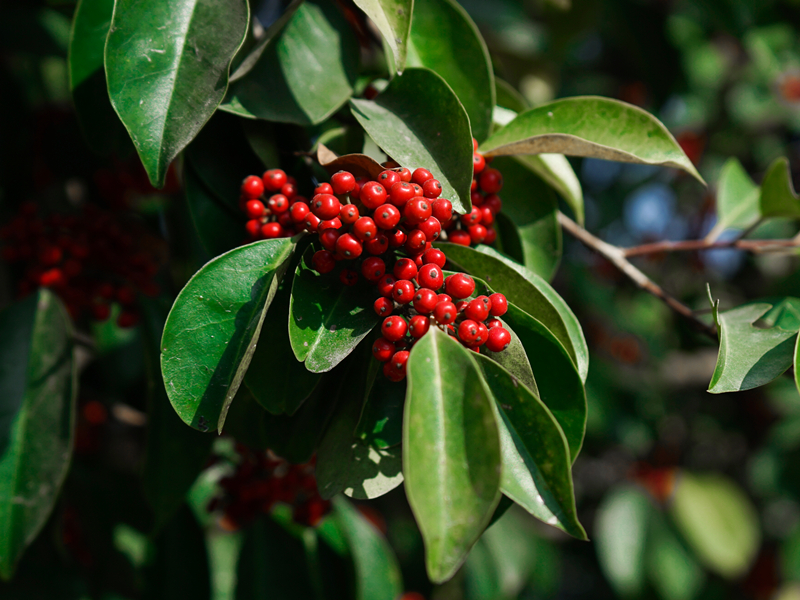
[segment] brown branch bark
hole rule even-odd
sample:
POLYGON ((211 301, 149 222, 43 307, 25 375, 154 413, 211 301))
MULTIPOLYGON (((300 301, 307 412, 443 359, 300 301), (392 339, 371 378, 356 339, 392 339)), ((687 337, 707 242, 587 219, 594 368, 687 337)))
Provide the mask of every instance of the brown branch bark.
POLYGON ((800 247, 800 239, 795 238, 791 239, 771 240, 752 240, 738 239, 727 241, 708 242, 704 240, 664 241, 620 249, 625 257, 641 256, 646 255, 668 252, 695 251, 717 249, 736 249, 756 253, 780 252, 800 247))

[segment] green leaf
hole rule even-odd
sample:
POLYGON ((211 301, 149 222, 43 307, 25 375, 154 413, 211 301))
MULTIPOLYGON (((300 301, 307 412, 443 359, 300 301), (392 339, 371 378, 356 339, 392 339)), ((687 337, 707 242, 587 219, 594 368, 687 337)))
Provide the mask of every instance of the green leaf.
POLYGON ((518 157, 499 157, 493 161, 493 166, 499 169, 503 175, 504 183, 501 193, 503 200, 503 211, 498 216, 498 225, 507 216, 516 226, 521 243, 524 265, 546 280, 552 279, 560 261, 562 250, 562 235, 557 216, 558 202, 552 188, 526 166, 519 162, 518 157))
POLYGON ((583 225, 584 219, 584 200, 581 185, 571 165, 564 155, 560 154, 537 154, 539 155, 520 156, 515 159, 537 175, 555 190, 564 200, 573 212, 578 222, 583 225))
POLYGON ((703 184, 702 178, 666 127, 652 115, 638 107, 613 99, 589 96, 562 99, 525 111, 501 130, 495 133, 481 145, 480 151, 489 156, 550 153, 597 158, 625 162, 673 167, 686 171, 703 184))
POLYGON ((735 157, 731 157, 726 161, 719 175, 716 203, 717 221, 712 230, 705 238, 710 241, 716 240, 722 232, 729 228, 748 229, 760 219, 760 189, 752 180, 735 157))
POLYGON ((470 211, 470 187, 472 180, 472 145, 469 119, 458 98, 442 78, 430 70, 410 67, 402 76, 395 77, 386 89, 373 100, 351 99, 351 112, 369 135, 397 163, 412 170, 419 167, 428 168, 442 185, 442 197, 448 198, 457 212, 464 213, 470 211))
POLYGON ((402 578, 397 560, 387 541, 348 501, 341 497, 333 499, 334 515, 348 542, 348 546, 355 566, 355 599, 360 600, 395 600, 403 593, 402 578))
POLYGON ((773 304, 760 302, 744 305, 731 310, 719 313, 720 331, 720 346, 716 367, 709 386, 709 393, 721 393, 751 389, 765 384, 779 376, 792 365, 797 332, 800 327, 800 300, 788 298, 774 307, 789 313, 773 323, 763 321, 766 315, 773 310, 773 304))
POLYGON ((449 262, 486 282, 491 289, 506 296, 508 300, 542 323, 565 348, 584 382, 588 373, 588 348, 579 323, 569 307, 548 283, 536 274, 506 258, 490 247, 482 246, 475 248, 453 244, 436 244, 446 255, 449 262))
POLYGON ((405 382, 392 382, 380 374, 375 380, 370 389, 356 429, 356 436, 360 438, 366 443, 378 449, 385 449, 399 445, 402 440, 402 425, 406 387, 405 382))
POLYGON ((595 542, 600 566, 608 581, 620 596, 627 597, 636 596, 642 592, 645 584, 645 554, 649 525, 655 510, 650 500, 644 493, 633 487, 624 486, 616 488, 604 497, 597 511, 594 530, 595 542))
POLYGON ((203 183, 192 167, 185 161, 183 170, 184 192, 188 211, 200 242, 209 255, 214 257, 224 253, 239 245, 245 237, 245 224, 246 220, 243 214, 236 215, 232 209, 222 203, 203 183))
POLYGON ((72 328, 62 302, 46 289, 5 309, 0 316, 0 444, 0 576, 4 580, 10 579, 24 550, 36 537, 50 515, 67 472, 71 459, 77 381, 72 341, 72 328))
POLYGON ((295 243, 288 238, 256 242, 233 250, 209 262, 193 276, 177 297, 168 317, 161 343, 161 366, 167 393, 174 408, 184 422, 201 431, 221 430, 231 402, 241 383, 254 351, 253 340, 258 337, 267 309, 273 298, 284 270, 283 266, 294 250, 295 243))
POLYGON ((468 350, 437 328, 433 328, 414 345, 407 364, 408 387, 403 427, 403 466, 407 496, 425 542, 427 572, 432 582, 439 583, 448 580, 460 566, 488 523, 500 498, 501 457, 499 435, 490 392, 468 350))
POLYGON ((588 539, 577 518, 571 472, 570 452, 565 436, 553 415, 534 393, 515 379, 509 372, 488 357, 477 355, 478 363, 497 405, 503 467, 500 491, 540 520, 563 530, 580 539, 588 539))
POLYGON ((511 335, 511 342, 507 348, 500 352, 492 352, 484 347, 481 351, 481 355, 489 358, 501 366, 511 374, 517 381, 525 386, 536 395, 538 395, 538 389, 532 369, 524 347, 519 337, 507 323, 503 322, 503 326, 511 335))
POLYGON ((523 243, 518 229, 514 221, 504 213, 500 212, 495 217, 494 228, 497 234, 497 237, 493 245, 499 252, 509 257, 520 264, 526 264, 523 247, 523 243))
POLYGON ((770 166, 762 182, 761 188, 760 207, 762 217, 787 217, 796 218, 800 217, 800 200, 793 188, 788 159, 782 157, 775 160, 770 166))
POLYGON ((223 3, 212 0, 177 0, 167 3, 150 0, 117 0, 105 50, 105 62, 109 93, 113 106, 129 133, 153 185, 157 187, 163 186, 169 164, 200 130, 216 109, 226 92, 231 61, 244 40, 249 20, 249 6, 246 0, 233 0, 223 3))
POLYGON ((677 483, 670 511, 677 527, 699 559, 707 568, 728 579, 735 579, 747 572, 756 556, 760 545, 760 534, 758 513, 746 495, 736 483, 718 474, 699 475, 683 472, 677 483))
POLYGON ((663 600, 691 600, 699 595, 706 578, 705 573, 666 522, 661 513, 654 511, 651 520, 646 552, 646 566, 648 578, 663 600))
POLYGON ((454 0, 415 0, 408 52, 408 67, 428 67, 444 79, 461 102, 469 118, 473 136, 480 141, 489 135, 492 122, 492 111, 495 104, 495 83, 491 61, 487 47, 477 27, 464 9, 454 0))
POLYGON ((84 134, 91 148, 102 155, 121 149, 126 142, 127 135, 109 100, 103 61, 104 49, 114 7, 114 0, 80 0, 76 6, 70 33, 68 60, 71 92, 77 115, 84 134))
POLYGON ((357 38, 334 4, 305 2, 297 8, 281 32, 270 40, 265 47, 257 47, 255 61, 247 59, 236 75, 222 109, 246 117, 303 125, 319 124, 331 116, 351 97, 358 67, 359 51, 357 38))
POLYGON ((363 10, 375 24, 381 33, 386 44, 392 52, 394 64, 394 70, 398 73, 402 73, 405 68, 408 45, 412 22, 412 12, 416 21, 418 13, 414 10, 414 0, 354 0, 356 5, 363 10))
POLYGON ((496 77, 495 79, 496 101, 496 105, 503 107, 517 113, 523 112, 531 106, 521 93, 515 89, 512 85, 505 81, 496 77))
POLYGON ((304 362, 307 369, 315 373, 327 372, 332 369, 350 354, 361 341, 377 324, 379 320, 373 309, 370 293, 360 286, 344 286, 335 274, 319 275, 309 265, 312 252, 311 247, 306 253, 297 268, 292 286, 290 306, 289 333, 292 349, 297 360, 304 362))

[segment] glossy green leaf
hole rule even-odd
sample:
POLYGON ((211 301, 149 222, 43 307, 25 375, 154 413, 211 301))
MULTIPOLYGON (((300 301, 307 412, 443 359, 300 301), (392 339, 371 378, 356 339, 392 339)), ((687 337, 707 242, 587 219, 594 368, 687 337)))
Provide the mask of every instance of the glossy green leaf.
POLYGON ((503 466, 500 491, 540 520, 563 530, 580 539, 588 539, 577 518, 571 472, 570 451, 565 437, 555 418, 537 396, 528 388, 520 383, 506 370, 488 357, 477 355, 478 364, 497 404, 503 466))
POLYGON ((60 300, 46 289, 12 305, 0 314, 0 446, 0 578, 7 581, 12 577, 19 559, 26 548, 36 537, 52 511, 71 461, 77 377, 72 345, 72 328, 65 309, 60 300))
POLYGON ((547 282, 536 274, 506 258, 490 247, 482 246, 474 248, 453 244, 443 244, 436 245, 444 251, 449 262, 465 271, 485 281, 490 288, 496 292, 504 294, 510 301, 545 325, 564 347, 577 367, 583 381, 588 374, 588 348, 579 323, 567 304, 547 282))
POLYGON ((780 320, 770 322, 763 319, 774 309, 773 304, 760 302, 744 305, 731 310, 719 313, 720 329, 720 346, 716 367, 709 386, 709 393, 720 393, 750 389, 763 385, 779 376, 793 364, 795 342, 794 338, 800 328, 800 300, 786 299, 779 307, 782 311, 780 320))
POLYGON ((504 213, 501 212, 495 215, 494 228, 497 236, 493 246, 501 253, 509 257, 513 260, 521 264, 526 264, 522 240, 518 229, 514 221, 504 213))
POLYGON ((620 596, 627 597, 635 596, 643 591, 645 580, 646 557, 645 553, 649 527, 654 510, 650 500, 641 490, 627 486, 616 488, 604 497, 597 511, 594 529, 594 539, 600 565, 608 581, 620 596))
POLYGON ((356 435, 366 443, 378 449, 384 449, 398 446, 402 439, 402 425, 406 387, 405 382, 392 382, 380 374, 375 380, 370 389, 356 429, 356 435))
POLYGON ((311 254, 310 249, 297 267, 291 293, 289 324, 289 336, 295 357, 304 363, 308 370, 317 373, 329 371, 346 358, 377 324, 379 320, 372 307, 372 296, 360 286, 351 287, 342 285, 335 273, 320 275, 309 266, 311 254))
POLYGON ((241 116, 302 125, 320 124, 338 110, 352 95, 358 66, 359 52, 357 40, 344 18, 333 3, 319 3, 305 2, 298 6, 281 32, 269 41, 266 47, 256 49, 255 61, 246 60, 237 72, 225 102, 221 108, 241 116))
POLYGON ((243 214, 236 215, 231 208, 223 204, 203 183, 192 167, 187 162, 184 167, 183 174, 185 199, 189 214, 201 244, 208 254, 213 257, 218 256, 239 245, 244 239, 246 235, 244 227, 246 220, 243 214))
POLYGON ((294 242, 288 238, 257 242, 235 249, 211 261, 195 274, 179 294, 168 317, 161 343, 161 366, 167 393, 174 408, 184 422, 201 431, 221 430, 230 404, 240 385, 255 348, 252 341, 257 340, 267 309, 275 294, 287 261, 294 249, 294 242))
POLYGON ((153 185, 160 188, 164 183, 168 166, 177 155, 195 136, 214 112, 226 93, 231 60, 244 40, 249 20, 249 6, 247 0, 233 0, 223 3, 213 0, 177 0, 167 4, 152 0, 117 0, 105 50, 105 62, 109 93, 113 106, 129 133, 153 185))
POLYGON ((407 364, 408 387, 403 427, 403 466, 406 494, 425 542, 427 571, 430 579, 437 583, 448 580, 460 566, 488 523, 500 498, 501 459, 499 433, 490 393, 476 364, 465 348, 437 328, 433 328, 414 345, 407 364))
POLYGON ((525 386, 536 395, 538 395, 538 389, 532 369, 524 347, 519 337, 507 323, 503 322, 503 326, 511 335, 511 342, 507 348, 500 352, 492 352, 484 347, 481 350, 481 356, 490 358, 510 373, 517 381, 525 386))
POLYGON ((411 67, 426 67, 438 73, 447 83, 461 102, 469 118, 473 136, 480 141, 489 135, 492 122, 492 110, 495 104, 495 87, 493 70, 488 50, 479 30, 466 11, 455 0, 415 0, 407 64, 411 67))
POLYGON ((70 80, 70 87, 77 115, 87 141, 94 151, 104 154, 123 147, 126 141, 127 135, 109 100, 104 65, 104 48, 114 8, 114 0, 80 0, 75 9, 70 35, 68 60, 70 80))
POLYGON ((758 552, 761 537, 757 511, 742 489, 734 482, 719 474, 701 475, 683 472, 678 479, 670 511, 677 527, 701 562, 711 570, 728 579, 736 579, 748 571, 758 552))
POLYGON ((800 217, 800 199, 794 190, 788 161, 784 156, 775 160, 770 166, 762 182, 761 189, 760 208, 762 217, 787 217, 796 218, 800 217))
POLYGON ((726 161, 719 175, 716 203, 717 223, 705 239, 710 240, 716 240, 722 232, 729 228, 747 229, 757 222, 760 217, 760 210, 759 206, 761 193, 759 188, 752 180, 736 158, 731 157, 726 161))
POLYGON ((391 548, 386 540, 348 501, 341 497, 333 499, 334 515, 347 540, 355 568, 355 600, 396 600, 403 592, 402 579, 398 563, 391 548))
POLYGON ((609 98, 587 96, 561 99, 526 111, 481 144, 480 151, 489 156, 550 153, 598 158, 607 160, 672 167, 684 170, 703 183, 702 178, 666 127, 651 114, 635 106, 609 98))
POLYGON ((646 552, 646 566, 648 578, 663 600, 693 600, 701 591, 706 579, 705 573, 689 551, 681 542, 666 521, 661 513, 653 513, 651 520, 646 552))
POLYGON ((395 77, 386 89, 373 100, 351 99, 351 112, 374 141, 396 162, 412 170, 423 166, 431 171, 443 188, 442 195, 453 203, 454 210, 462 213, 470 211, 470 187, 472 180, 472 145, 469 119, 459 100, 441 76, 427 69, 409 68, 401 76, 395 77))
POLYGON ((584 202, 582 188, 578 179, 571 165, 565 156, 561 154, 540 154, 536 155, 519 156, 515 159, 537 175, 555 190, 562 198, 574 213, 576 220, 582 225, 584 221, 584 202))
POLYGON ((394 64, 394 70, 399 73, 404 72, 412 21, 412 11, 416 22, 418 14, 414 6, 414 0, 354 0, 356 5, 363 10, 375 24, 382 35, 385 42, 392 52, 394 64))

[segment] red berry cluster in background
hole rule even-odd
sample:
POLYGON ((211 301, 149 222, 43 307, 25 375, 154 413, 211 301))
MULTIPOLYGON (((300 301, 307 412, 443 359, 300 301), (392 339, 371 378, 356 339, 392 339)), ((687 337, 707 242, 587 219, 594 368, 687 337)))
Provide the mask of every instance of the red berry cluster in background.
POLYGON ((118 302, 122 308, 116 323, 121 327, 132 327, 138 322, 137 293, 154 296, 160 292, 154 279, 159 267, 153 253, 145 250, 142 241, 148 239, 144 232, 137 230, 136 222, 124 222, 119 214, 88 204, 80 211, 72 214, 51 214, 45 217, 40 216, 37 204, 29 202, 23 204, 15 217, 0 232, 3 244, 2 259, 20 269, 19 297, 25 296, 39 287, 47 287, 60 296, 74 320, 86 315, 97 321, 105 321, 111 315, 111 303, 118 302))
POLYGON ((297 202, 307 207, 307 200, 297 195, 297 181, 280 169, 269 169, 261 177, 252 175, 245 178, 241 186, 240 207, 248 219, 245 226, 250 241, 294 236, 299 224, 302 228, 302 221, 293 219, 292 206, 297 202))
POLYGON ((314 470, 314 459, 308 463, 296 465, 291 464, 269 451, 255 451, 237 443, 236 451, 240 460, 234 473, 220 480, 222 494, 212 499, 207 508, 209 512, 221 511, 220 525, 227 530, 237 530, 253 520, 260 514, 269 513, 277 503, 292 505, 294 522, 313 527, 330 511, 330 502, 322 499, 318 493, 314 470))
POLYGON ((467 246, 481 244, 493 244, 497 236, 494 226, 495 218, 502 208, 502 203, 498 194, 501 190, 503 185, 503 177, 499 170, 488 166, 491 161, 491 157, 487 158, 477 151, 477 141, 473 139, 473 179, 471 189, 471 198, 472 208, 470 212, 445 224, 446 239, 450 242, 467 246))

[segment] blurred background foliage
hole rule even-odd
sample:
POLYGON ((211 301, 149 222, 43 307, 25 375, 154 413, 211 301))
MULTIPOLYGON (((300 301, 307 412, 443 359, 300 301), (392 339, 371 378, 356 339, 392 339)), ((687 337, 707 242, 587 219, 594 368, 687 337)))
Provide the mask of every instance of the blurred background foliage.
MULTIPOLYGON (((711 395, 705 391, 715 363, 717 346, 697 334, 656 299, 636 289, 608 264, 568 237, 555 283, 583 324, 592 353, 588 389, 589 425, 584 448, 574 467, 579 514, 593 542, 578 542, 513 509, 487 531, 454 581, 433 589, 425 578, 421 541, 401 489, 359 507, 387 536, 400 561, 406 588, 436 599, 651 598, 689 600, 696 598, 800 599, 800 396, 789 377, 739 394, 711 395)), ((787 155, 797 184, 800 160, 800 2, 793 0, 462 0, 488 42, 498 76, 519 90, 530 106, 581 93, 606 95, 642 106, 665 122, 712 187, 704 190, 676 171, 571 158, 585 191, 587 228, 611 243, 626 246, 657 240, 702 238, 714 225, 714 183, 725 160, 735 155, 758 183, 771 160, 787 155)), ((171 589, 187 590, 209 570, 214 599, 234 597, 237 557, 245 539, 201 518, 202 530, 187 511, 157 536, 148 536, 154 518, 144 501, 139 472, 144 455, 147 382, 142 350, 146 327, 133 332, 104 325, 100 337, 100 359, 82 374, 75 459, 57 510, 24 559, 13 583, 0 585, 2 598, 105 598, 167 597, 171 589), (173 568, 157 568, 159 552, 173 568)), ((73 4, 70 0, 4 2, 0 20, 0 205, 4 218, 30 197, 49 207, 75 205, 89 199, 133 210, 143 224, 170 241, 169 275, 161 283, 173 294, 207 257, 195 238, 175 181, 163 190, 153 190, 130 147, 112 161, 96 157, 83 140, 70 97, 66 57, 73 4)), ((731 249, 636 258, 635 263, 676 296, 698 309, 707 308, 706 281, 725 310, 757 297, 800 294, 796 255, 748 255, 731 249)), ((797 233, 796 223, 774 219, 764 226, 763 236, 790 237, 797 233)), ((280 1, 253 2, 255 13, 266 27, 280 12, 280 1)), ((193 507, 202 518, 211 480, 199 480, 192 491, 193 507)), ((11 301, 8 269, 0 269, 2 304, 11 301)), ((229 450, 223 440, 213 469, 224 471, 229 450)))

